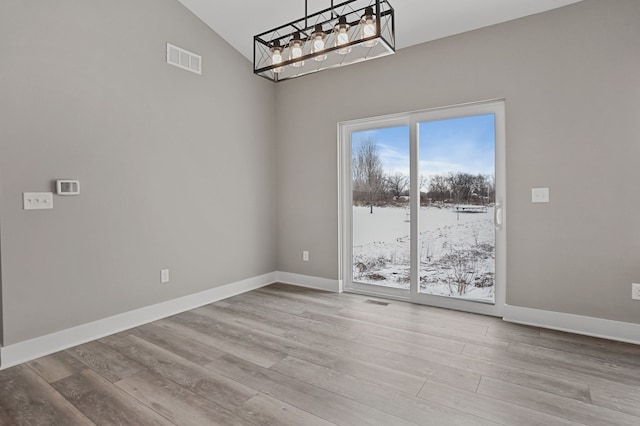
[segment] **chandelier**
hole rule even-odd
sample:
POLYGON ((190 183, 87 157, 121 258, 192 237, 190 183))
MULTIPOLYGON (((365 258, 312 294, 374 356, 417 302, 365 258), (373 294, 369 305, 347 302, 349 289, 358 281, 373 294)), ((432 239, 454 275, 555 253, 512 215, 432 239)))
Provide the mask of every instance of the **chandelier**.
POLYGON ((311 15, 307 14, 307 0, 305 0, 305 17, 258 35, 254 36, 254 73, 275 82, 297 77, 322 70, 355 63, 395 53, 395 33, 394 10, 386 0, 351 0, 335 5, 331 0, 331 7, 311 15))

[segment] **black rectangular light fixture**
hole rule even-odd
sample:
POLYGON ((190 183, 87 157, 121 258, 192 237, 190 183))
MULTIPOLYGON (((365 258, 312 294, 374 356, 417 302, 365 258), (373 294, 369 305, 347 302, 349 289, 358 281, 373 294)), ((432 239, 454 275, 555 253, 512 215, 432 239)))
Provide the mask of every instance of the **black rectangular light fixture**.
POLYGON ((305 16, 300 19, 254 36, 254 73, 275 82, 290 79, 323 70, 364 61, 395 53, 395 31, 394 10, 387 0, 351 0, 335 5, 331 2, 331 7, 310 15, 307 14, 307 1, 305 0, 305 16))

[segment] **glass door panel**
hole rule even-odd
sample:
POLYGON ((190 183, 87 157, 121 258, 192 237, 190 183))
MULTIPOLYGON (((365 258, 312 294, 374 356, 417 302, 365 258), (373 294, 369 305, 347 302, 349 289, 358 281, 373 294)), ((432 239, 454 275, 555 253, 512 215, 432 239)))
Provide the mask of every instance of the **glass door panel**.
POLYGON ((411 278, 410 209, 410 156, 409 126, 395 126, 351 132, 352 208, 352 279, 355 283, 406 290, 410 289, 411 278))
POLYGON ((495 284, 496 234, 494 225, 496 136, 494 114, 479 115, 422 122, 418 123, 420 195, 419 234, 419 293, 493 303, 495 299, 495 284))
POLYGON ((436 306, 492 315, 501 315, 504 306, 506 269, 505 166, 505 109, 503 101, 491 101, 362 120, 340 124, 340 232, 341 236, 339 280, 351 291, 395 298, 436 306))

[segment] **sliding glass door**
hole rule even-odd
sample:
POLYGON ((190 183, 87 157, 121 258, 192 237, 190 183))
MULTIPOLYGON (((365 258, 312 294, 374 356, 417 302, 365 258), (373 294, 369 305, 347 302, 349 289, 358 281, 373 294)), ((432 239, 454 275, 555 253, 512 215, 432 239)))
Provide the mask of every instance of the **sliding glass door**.
POLYGON ((341 184, 341 274, 347 290, 403 299, 421 303, 496 315, 500 314, 504 303, 506 237, 504 227, 504 103, 497 101, 445 108, 340 124, 341 184))

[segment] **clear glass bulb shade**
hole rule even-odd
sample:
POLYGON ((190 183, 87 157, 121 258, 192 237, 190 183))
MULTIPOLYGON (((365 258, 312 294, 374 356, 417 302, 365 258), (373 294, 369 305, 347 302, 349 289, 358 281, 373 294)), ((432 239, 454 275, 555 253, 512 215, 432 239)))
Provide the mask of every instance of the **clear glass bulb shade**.
MULTIPOLYGON (((271 64, 273 65, 277 65, 283 62, 282 49, 280 48, 272 48, 271 53, 271 64)), ((278 67, 271 70, 275 73, 280 73, 283 69, 282 67, 278 67)))
MULTIPOLYGON (((325 49, 325 43, 326 33, 323 31, 322 24, 317 24, 314 31, 311 35, 311 43, 312 41, 311 49, 311 53, 315 54, 323 52, 325 49)), ((327 59, 327 54, 321 54, 314 57, 314 60, 319 62, 323 61, 327 59)))
MULTIPOLYGON (((301 40, 296 40, 291 42, 290 47, 290 55, 289 59, 294 60, 302 57, 303 53, 303 44, 301 40)), ((299 61, 290 65, 297 68, 304 66, 304 61, 299 61)))
MULTIPOLYGON (((323 36, 316 36, 313 41, 312 48, 312 52, 315 53, 322 52, 325 48, 325 41, 323 36)), ((324 55, 320 55, 315 57, 314 60, 319 62, 322 61, 326 60, 327 56, 325 53, 324 55)))
MULTIPOLYGON (((348 26, 344 25, 340 25, 336 27, 336 31, 335 46, 338 47, 343 46, 349 43, 348 26)), ((347 46, 338 50, 338 54, 345 55, 351 52, 351 46, 347 46)))
MULTIPOLYGON (((373 37, 377 34, 377 24, 375 16, 371 15, 364 15, 361 21, 361 35, 362 39, 373 37)), ((363 46, 368 47, 373 47, 377 45, 379 41, 377 39, 373 40, 370 40, 363 43, 363 46)))

